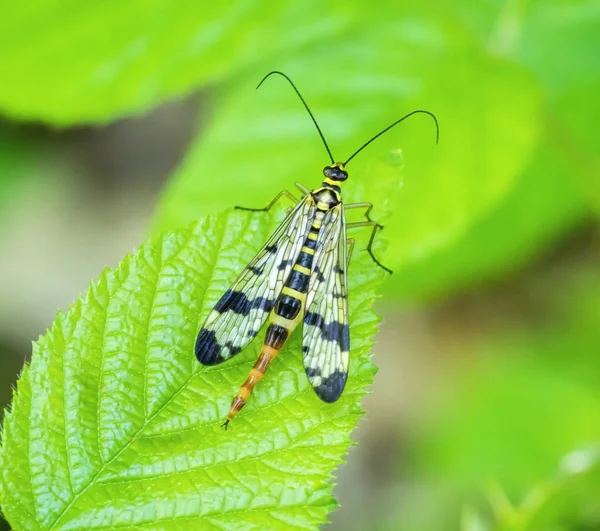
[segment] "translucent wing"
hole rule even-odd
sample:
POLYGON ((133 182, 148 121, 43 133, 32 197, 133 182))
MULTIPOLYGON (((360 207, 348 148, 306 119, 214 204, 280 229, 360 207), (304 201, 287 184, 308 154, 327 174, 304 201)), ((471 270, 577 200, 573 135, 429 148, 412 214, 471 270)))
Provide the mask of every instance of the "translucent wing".
POLYGON ((222 296, 208 316, 197 338, 195 349, 198 360, 205 365, 213 365, 223 362, 240 352, 260 330, 273 306, 300 252, 301 247, 315 215, 315 202, 309 193, 289 214, 264 246, 241 273, 229 290, 222 296))
POLYGON ((317 243, 308 295, 303 330, 303 349, 305 372, 317 395, 325 402, 335 402, 340 396, 347 380, 350 343, 348 322, 346 270, 347 265, 346 244, 346 229, 343 205, 341 204, 328 212, 323 222, 317 243))

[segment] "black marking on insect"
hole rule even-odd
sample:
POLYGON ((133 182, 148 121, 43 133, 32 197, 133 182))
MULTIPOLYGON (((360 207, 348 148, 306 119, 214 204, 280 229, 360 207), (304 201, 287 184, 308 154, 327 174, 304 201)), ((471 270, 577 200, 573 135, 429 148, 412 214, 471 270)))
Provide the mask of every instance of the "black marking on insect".
POLYGON ((322 282, 326 279, 318 266, 317 264, 314 268, 313 273, 318 282, 322 282))
POLYGON ((250 272, 254 273, 256 275, 262 275, 264 271, 264 265, 259 267, 253 266, 248 268, 252 271, 250 272))
POLYGON ((259 296, 251 300, 247 296, 244 292, 234 291, 229 289, 218 302, 215 306, 214 311, 221 313, 229 311, 242 315, 247 316, 252 309, 256 309, 267 312, 271 310, 276 300, 259 296))
POLYGON ((293 265, 291 259, 285 259, 281 261, 282 262, 278 265, 278 269, 281 271, 284 270, 291 265, 293 265))
POLYGON ((314 389, 317 395, 324 401, 330 403, 335 402, 341 394, 345 386, 348 374, 347 372, 338 370, 326 377, 321 379, 321 383, 315 385, 314 389))
POLYGON ((325 319, 322 315, 312 312, 307 312, 304 319, 304 324, 313 326, 321 330, 321 339, 324 341, 333 341, 338 342, 341 348, 347 346, 349 347, 349 327, 347 323, 334 320, 326 323, 325 319))
POLYGON ((229 350, 229 357, 234 356, 242 350, 231 342, 227 342, 221 345, 218 341, 214 331, 206 329, 202 329, 196 341, 196 352, 199 353, 198 360, 205 365, 215 365, 220 363, 226 359, 223 356, 223 350, 229 350))

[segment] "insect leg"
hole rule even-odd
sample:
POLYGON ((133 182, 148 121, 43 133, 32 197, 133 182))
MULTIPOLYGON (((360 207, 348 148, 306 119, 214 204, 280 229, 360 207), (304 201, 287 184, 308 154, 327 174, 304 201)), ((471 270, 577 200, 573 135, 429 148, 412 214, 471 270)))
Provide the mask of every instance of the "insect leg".
POLYGON ((381 227, 374 221, 366 221, 360 222, 348 223, 347 227, 348 229, 366 227, 372 227, 372 231, 370 237, 369 242, 366 249, 375 263, 383 269, 391 274, 393 273, 390 269, 386 267, 377 260, 374 255, 372 251, 372 247, 377 229, 381 227))
POLYGON ((305 194, 311 193, 309 192, 311 191, 300 183, 296 182, 295 185, 297 188, 305 194))
POLYGON ((353 238, 347 238, 347 243, 348 247, 347 254, 347 267, 350 262, 350 261, 355 243, 355 239, 353 238))
MULTIPOLYGON (((344 208, 347 210, 350 209, 363 208, 367 208, 363 215, 365 216, 368 221, 372 221, 370 217, 370 213, 373 208, 373 204, 368 202, 361 202, 357 203, 344 204, 344 208)), ((383 228, 382 224, 377 223, 379 228, 383 228)))
POLYGON ((269 211, 272 207, 280 198, 284 196, 291 200, 295 205, 300 201, 296 197, 287 190, 282 190, 265 208, 250 208, 238 206, 233 207, 238 210, 251 211, 257 211, 255 212, 264 211, 269 211))

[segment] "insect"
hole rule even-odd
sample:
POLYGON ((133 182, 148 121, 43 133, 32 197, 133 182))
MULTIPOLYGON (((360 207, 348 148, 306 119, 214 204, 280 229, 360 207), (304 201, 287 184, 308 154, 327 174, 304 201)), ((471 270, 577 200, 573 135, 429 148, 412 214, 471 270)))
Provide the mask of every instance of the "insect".
POLYGON ((225 429, 246 403, 255 386, 298 325, 303 322, 302 351, 306 375, 318 397, 328 403, 335 402, 342 394, 348 375, 350 340, 348 321, 348 296, 346 272, 355 242, 353 238, 347 239, 346 230, 358 228, 371 228, 370 238, 366 249, 377 266, 392 274, 390 270, 379 262, 371 250, 377 230, 383 227, 370 217, 373 204, 366 202, 343 204, 340 185, 349 177, 345 167, 355 156, 378 137, 413 114, 423 113, 433 117, 438 138, 439 129, 436 117, 428 111, 416 110, 399 119, 366 142, 344 162, 335 162, 321 129, 301 94, 288 76, 276 70, 264 76, 257 88, 271 75, 280 75, 288 81, 300 99, 315 125, 331 161, 323 170, 324 179, 320 187, 312 191, 297 183, 304 196, 300 201, 288 191, 282 191, 263 209, 235 207, 251 211, 267 211, 282 197, 288 197, 295 205, 267 242, 242 272, 210 312, 197 337, 195 353, 200 363, 210 366, 227 361, 245 348, 268 320, 264 342, 257 361, 232 402, 228 416, 223 425, 225 429), (351 209, 363 209, 364 221, 346 223, 344 211, 351 209))

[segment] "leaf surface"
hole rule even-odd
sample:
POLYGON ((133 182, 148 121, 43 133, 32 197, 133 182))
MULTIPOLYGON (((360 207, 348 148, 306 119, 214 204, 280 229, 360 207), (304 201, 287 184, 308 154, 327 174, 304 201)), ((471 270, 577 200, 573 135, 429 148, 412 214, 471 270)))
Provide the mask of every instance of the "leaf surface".
POLYGON ((190 228, 151 239, 113 270, 106 270, 66 314, 59 314, 51 329, 34 344, 32 362, 23 370, 10 412, 6 414, 0 453, 0 500, 4 514, 14 528, 35 530, 158 529, 316 529, 335 505, 330 478, 351 444, 349 434, 361 416, 360 401, 376 372, 368 354, 378 321, 371 305, 383 275, 365 255, 355 257, 350 269, 351 375, 343 397, 332 406, 321 402, 310 388, 302 367, 299 330, 274 363, 245 408, 227 432, 219 428, 234 395, 256 359, 262 334, 242 353, 229 363, 211 368, 202 367, 195 359, 193 345, 202 320, 241 268, 266 239, 275 224, 271 215, 230 212, 206 218, 190 228))
POLYGON ((332 9, 336 2, 324 5, 304 1, 288 3, 265 0, 261 1, 243 0, 236 2, 172 2, 165 0, 122 2, 105 2, 94 0, 83 3, 36 0, 26 3, 13 3, 4 8, 0 22, 0 60, 4 80, 0 86, 0 110, 14 117, 41 120, 61 125, 95 121, 105 122, 123 115, 144 111, 165 100, 217 82, 268 54, 299 47, 312 40, 335 35, 346 23, 352 8, 332 9))

